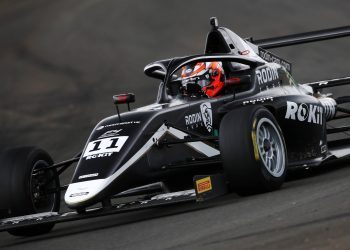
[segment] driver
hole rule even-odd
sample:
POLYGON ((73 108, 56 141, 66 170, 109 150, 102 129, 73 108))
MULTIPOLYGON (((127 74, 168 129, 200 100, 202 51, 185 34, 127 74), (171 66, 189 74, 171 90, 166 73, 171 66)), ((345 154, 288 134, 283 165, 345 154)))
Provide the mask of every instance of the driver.
POLYGON ((221 62, 214 61, 212 62, 200 62, 196 63, 194 67, 187 65, 182 68, 181 78, 182 80, 183 94, 189 96, 202 96, 204 95, 210 98, 218 96, 221 92, 223 90, 225 78, 223 67, 221 62))

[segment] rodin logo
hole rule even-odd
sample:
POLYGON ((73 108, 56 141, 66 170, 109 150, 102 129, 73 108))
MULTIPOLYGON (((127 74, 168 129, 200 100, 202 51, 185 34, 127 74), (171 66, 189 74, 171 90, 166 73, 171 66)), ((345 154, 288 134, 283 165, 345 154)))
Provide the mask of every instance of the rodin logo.
POLYGON ((201 112, 204 124, 208 131, 209 132, 213 131, 212 130, 212 124, 213 122, 212 117, 212 113, 211 104, 207 102, 200 105, 201 112))
POLYGON ((209 102, 205 102, 200 105, 200 112, 193 114, 185 116, 185 122, 186 126, 191 126, 192 130, 194 127, 198 127, 198 125, 205 126, 209 133, 210 132, 212 131, 213 118, 212 120, 212 112, 211 105, 209 102))
POLYGON ((185 116, 185 122, 187 126, 190 125, 202 122, 201 115, 199 112, 191 115, 185 116))
POLYGON ((261 69, 256 70, 256 74, 258 82, 259 85, 276 80, 279 78, 277 68, 270 67, 266 67, 261 69))
POLYGON ((286 112, 285 119, 298 120, 298 121, 311 123, 318 124, 322 125, 323 123, 323 108, 324 107, 315 105, 302 103, 298 104, 294 102, 287 101, 287 108, 286 112))

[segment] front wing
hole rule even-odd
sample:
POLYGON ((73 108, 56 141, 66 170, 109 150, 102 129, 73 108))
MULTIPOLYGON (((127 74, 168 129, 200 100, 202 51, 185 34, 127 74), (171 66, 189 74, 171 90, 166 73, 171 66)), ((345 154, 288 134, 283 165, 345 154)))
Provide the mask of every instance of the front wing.
POLYGON ((50 223, 59 223, 105 216, 109 215, 118 214, 163 206, 192 202, 193 203, 212 199, 225 194, 228 192, 226 185, 225 178, 222 174, 217 174, 213 175, 198 175, 194 177, 194 189, 185 190, 183 191, 144 196, 142 198, 138 197, 130 201, 115 204, 103 207, 87 209, 87 210, 81 213, 75 212, 75 211, 63 213, 52 212, 35 214, 9 218, 0 220, 0 232, 5 231, 33 226, 42 225, 50 223))
POLYGON ((8 218, 0 220, 0 232, 15 229, 31 226, 42 225, 50 223, 59 223, 72 221, 104 216, 140 210, 142 209, 159 207, 160 206, 176 204, 188 202, 196 202, 196 194, 194 189, 179 192, 156 195, 144 200, 136 200, 124 203, 115 204, 107 208, 92 208, 87 210, 83 213, 72 212, 60 213, 52 212, 35 214, 17 217, 8 218))

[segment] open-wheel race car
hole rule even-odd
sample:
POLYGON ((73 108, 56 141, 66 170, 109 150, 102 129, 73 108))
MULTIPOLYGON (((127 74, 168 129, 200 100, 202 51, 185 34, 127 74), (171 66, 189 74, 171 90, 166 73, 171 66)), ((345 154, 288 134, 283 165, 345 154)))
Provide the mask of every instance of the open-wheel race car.
MULTIPOLYGON (((102 119, 92 131, 83 150, 73 158, 59 163, 54 163, 49 154, 43 150, 35 147, 24 147, 5 150, 0 156, 0 231, 7 231, 15 235, 34 235, 49 232, 56 223, 81 219, 188 201, 200 201, 220 195, 230 191, 240 194, 251 194, 279 189, 284 182, 288 169, 300 167, 314 167, 333 159, 343 158, 350 155, 350 139, 346 138, 329 141, 327 135, 350 131, 350 126, 327 128, 327 123, 332 120, 350 118, 350 110, 340 105, 350 102, 350 96, 334 97, 322 93, 322 89, 349 84, 350 77, 303 84, 296 83, 291 75, 291 63, 273 54, 266 49, 350 35, 349 26, 345 27, 262 40, 243 39, 229 29, 218 26, 216 18, 211 18, 212 29, 208 34, 204 54, 157 61, 146 66, 144 70, 146 75, 161 80, 156 103, 122 113, 102 119), (60 174, 76 163, 75 170, 69 185, 60 186, 60 174), (64 202, 72 212, 59 213, 62 190, 64 193, 64 202)), ((132 93, 113 96, 115 105, 132 103, 135 99, 132 93)))

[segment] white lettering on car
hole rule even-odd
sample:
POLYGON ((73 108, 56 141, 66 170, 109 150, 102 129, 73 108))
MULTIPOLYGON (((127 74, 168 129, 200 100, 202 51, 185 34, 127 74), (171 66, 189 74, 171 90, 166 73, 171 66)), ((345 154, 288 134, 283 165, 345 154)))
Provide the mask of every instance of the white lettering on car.
POLYGON ((185 124, 187 127, 196 128, 200 125, 201 126, 205 126, 205 127, 210 133, 212 131, 213 123, 213 118, 211 104, 208 102, 204 102, 206 103, 203 103, 199 106, 200 112, 188 115, 185 116, 185 124))
POLYGON ((103 157, 110 156, 115 152, 119 152, 122 148, 129 137, 130 136, 115 136, 117 137, 113 137, 101 139, 89 142, 87 146, 83 155, 83 158, 90 159, 100 158, 103 157))
POLYGON ((185 116, 185 121, 186 125, 189 125, 197 123, 202 122, 201 113, 197 112, 199 113, 196 113, 191 115, 185 116))
POLYGON ((253 99, 251 100, 243 101, 242 105, 244 106, 250 104, 255 105, 253 104, 259 103, 259 104, 261 103, 268 102, 272 101, 271 102, 274 100, 273 97, 263 97, 261 98, 253 99))
POLYGON ((305 121, 309 123, 317 124, 322 125, 323 123, 323 107, 317 105, 301 103, 301 104, 294 103, 296 102, 287 101, 287 108, 285 116, 285 119, 295 120, 303 122, 305 121))
POLYGON ((275 80, 279 79, 278 72, 277 68, 273 67, 266 67, 264 68, 255 70, 259 86, 260 85, 266 83, 271 82, 275 80))
POLYGON ((79 176, 78 179, 82 179, 96 177, 100 174, 97 173, 92 173, 94 174, 88 174, 79 176))
POLYGON ((135 124, 139 124, 142 122, 138 121, 125 121, 127 122, 123 122, 111 124, 103 125, 96 128, 96 130, 102 130, 102 129, 116 126, 129 125, 135 124))

